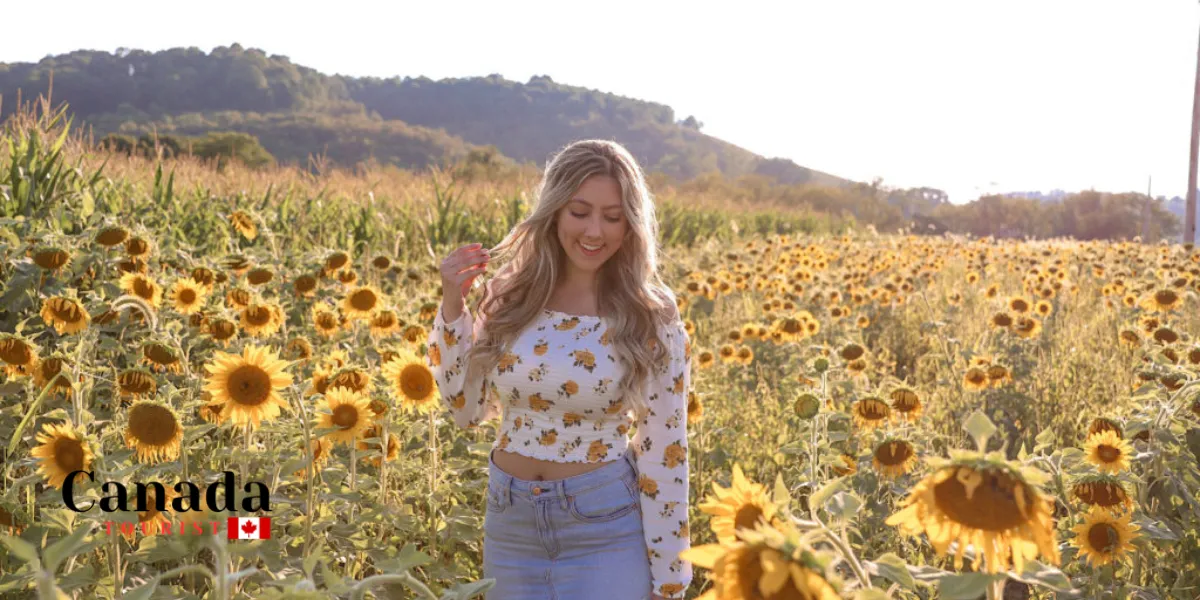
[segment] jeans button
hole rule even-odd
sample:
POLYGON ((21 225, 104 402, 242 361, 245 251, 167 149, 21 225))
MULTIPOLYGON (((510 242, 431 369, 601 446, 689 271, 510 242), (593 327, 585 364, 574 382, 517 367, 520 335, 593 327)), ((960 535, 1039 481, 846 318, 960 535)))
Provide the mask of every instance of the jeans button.
POLYGON ((535 486, 532 491, 534 495, 540 495, 541 491, 543 490, 539 487, 535 486))

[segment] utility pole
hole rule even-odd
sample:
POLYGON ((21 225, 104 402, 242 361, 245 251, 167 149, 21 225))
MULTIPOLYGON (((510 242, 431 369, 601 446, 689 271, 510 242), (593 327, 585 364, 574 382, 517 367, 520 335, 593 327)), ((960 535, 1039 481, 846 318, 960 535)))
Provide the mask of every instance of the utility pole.
POLYGON ((1186 199, 1184 230, 1184 244, 1195 244, 1196 227, 1197 175, 1197 154, 1200 149, 1200 41, 1198 41, 1197 60, 1197 68, 1193 101, 1193 115, 1191 136, 1188 187, 1186 199))

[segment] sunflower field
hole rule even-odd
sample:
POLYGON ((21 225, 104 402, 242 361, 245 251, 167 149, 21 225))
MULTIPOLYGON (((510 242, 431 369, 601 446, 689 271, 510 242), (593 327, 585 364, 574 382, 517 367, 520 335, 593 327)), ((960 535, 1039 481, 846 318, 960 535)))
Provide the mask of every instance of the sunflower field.
MULTIPOLYGON (((0 459, 0 598, 481 598, 492 583, 482 577, 482 530, 491 428, 458 429, 442 408, 424 343, 441 299, 437 263, 454 246, 477 241, 493 246, 530 209, 532 181, 458 183, 446 169, 424 174, 264 171, 107 155, 72 133, 64 112, 43 108, 14 115, 0 133, 0 459), (271 517, 267 539, 229 541, 222 526, 229 515, 271 517), (229 493, 229 513, 212 506, 229 493)), ((693 582, 679 597, 711 599, 1200 598, 1200 284, 1200 249, 1133 241, 1009 240, 879 233, 785 209, 743 215, 662 195, 664 279, 673 286, 689 335, 693 373, 688 412, 693 582)))

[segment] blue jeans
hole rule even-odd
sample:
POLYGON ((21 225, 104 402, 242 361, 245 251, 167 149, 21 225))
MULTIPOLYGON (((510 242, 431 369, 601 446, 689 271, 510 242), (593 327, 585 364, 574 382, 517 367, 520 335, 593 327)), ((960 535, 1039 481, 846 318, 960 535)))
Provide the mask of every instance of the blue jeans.
POLYGON ((489 453, 489 474, 484 524, 483 577, 497 580, 486 594, 486 600, 647 600, 653 587, 644 533, 636 467, 631 448, 619 459, 592 471, 558 480, 526 481, 500 470, 489 453))

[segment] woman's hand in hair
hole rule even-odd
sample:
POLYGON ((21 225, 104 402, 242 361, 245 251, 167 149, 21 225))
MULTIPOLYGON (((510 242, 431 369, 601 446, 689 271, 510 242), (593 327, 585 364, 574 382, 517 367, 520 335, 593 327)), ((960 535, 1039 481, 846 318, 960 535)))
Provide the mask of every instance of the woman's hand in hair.
POLYGON ((477 276, 485 271, 490 257, 487 250, 479 243, 471 243, 460 247, 451 252, 442 262, 440 268, 442 279, 443 300, 442 302, 443 318, 454 322, 464 309, 464 298, 477 276))

